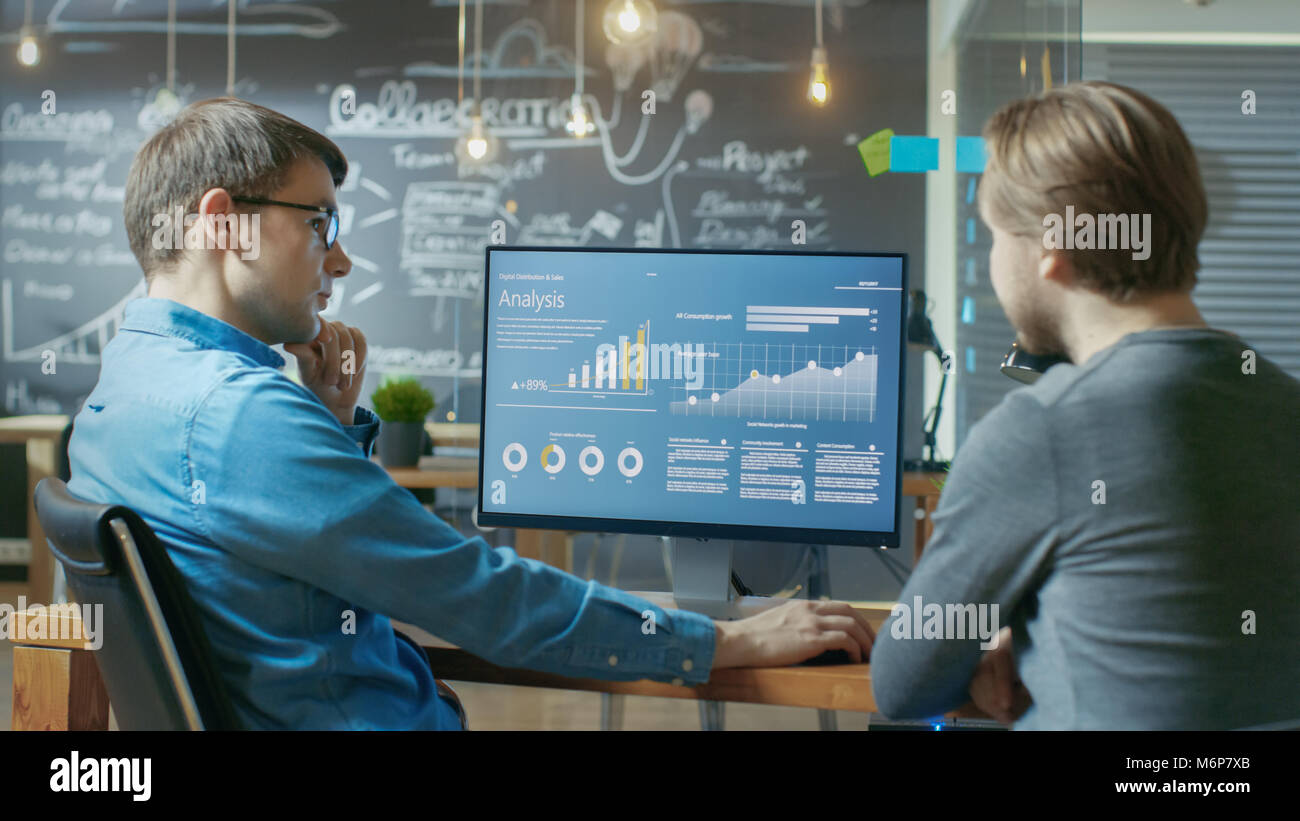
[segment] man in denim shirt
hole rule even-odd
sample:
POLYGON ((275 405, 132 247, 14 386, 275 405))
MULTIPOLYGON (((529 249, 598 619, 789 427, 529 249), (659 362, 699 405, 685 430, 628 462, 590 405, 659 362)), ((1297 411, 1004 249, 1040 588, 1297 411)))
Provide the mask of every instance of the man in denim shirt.
POLYGON ((496 664, 585 677, 699 684, 721 667, 793 664, 830 649, 845 649, 854 661, 867 658, 873 636, 866 621, 842 603, 796 601, 743 621, 716 623, 698 614, 671 610, 460 535, 421 506, 368 457, 380 424, 372 412, 356 405, 365 370, 366 339, 358 329, 318 318, 336 278, 346 276, 352 264, 338 243, 335 192, 346 174, 346 161, 332 141, 287 117, 246 102, 221 97, 192 105, 143 145, 131 169, 124 206, 127 234, 149 284, 149 297, 129 303, 119 332, 103 351, 101 378, 77 417, 69 448, 72 494, 94 502, 123 504, 137 511, 159 536, 187 583, 242 721, 253 728, 454 729, 463 725, 455 700, 441 695, 420 650, 396 636, 389 617, 415 624, 496 664), (280 343, 299 360, 302 386, 280 373, 285 361, 271 346, 280 343), (176 243, 176 209, 195 214, 192 242, 176 243), (641 630, 643 610, 654 612, 657 630, 648 636, 641 630))

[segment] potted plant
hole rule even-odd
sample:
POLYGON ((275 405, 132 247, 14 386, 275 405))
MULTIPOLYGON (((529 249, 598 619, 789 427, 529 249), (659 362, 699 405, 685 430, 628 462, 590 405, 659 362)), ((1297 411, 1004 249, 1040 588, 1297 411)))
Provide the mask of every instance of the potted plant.
POLYGON ((424 420, 435 406, 434 397, 413 376, 385 378, 371 397, 372 407, 382 423, 377 445, 381 461, 386 467, 412 467, 418 464, 425 434, 424 420))

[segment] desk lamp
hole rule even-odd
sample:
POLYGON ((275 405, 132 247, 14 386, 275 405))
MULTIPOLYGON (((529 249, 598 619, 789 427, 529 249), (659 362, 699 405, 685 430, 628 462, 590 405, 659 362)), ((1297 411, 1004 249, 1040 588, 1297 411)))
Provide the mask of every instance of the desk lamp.
POLYGON ((931 421, 924 433, 924 458, 920 460, 906 460, 904 464, 905 471, 946 472, 950 462, 935 460, 936 436, 949 371, 952 366, 951 362, 945 360, 945 354, 926 311, 927 298, 924 290, 910 290, 909 300, 910 304, 907 325, 907 341, 909 348, 933 352, 939 360, 943 371, 935 406, 926 417, 931 421))

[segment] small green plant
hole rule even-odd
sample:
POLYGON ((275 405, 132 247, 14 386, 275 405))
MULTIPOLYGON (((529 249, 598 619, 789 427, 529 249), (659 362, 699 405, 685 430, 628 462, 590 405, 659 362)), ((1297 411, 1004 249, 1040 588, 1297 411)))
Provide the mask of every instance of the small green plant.
POLYGON ((435 408, 435 401, 431 393, 427 390, 413 377, 385 378, 371 397, 371 402, 375 412, 383 422, 409 422, 420 423, 435 408))

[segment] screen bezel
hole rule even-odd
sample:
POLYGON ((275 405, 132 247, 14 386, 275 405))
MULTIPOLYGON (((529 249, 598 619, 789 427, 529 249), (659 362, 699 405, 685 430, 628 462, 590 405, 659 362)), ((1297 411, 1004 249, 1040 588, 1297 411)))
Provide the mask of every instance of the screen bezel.
POLYGON ((903 406, 900 400, 895 456, 894 527, 893 531, 867 531, 671 521, 526 514, 483 510, 485 450, 487 423, 486 375, 489 346, 489 326, 492 252, 498 251, 720 255, 735 256, 753 255, 798 257, 815 256, 859 257, 884 257, 900 259, 902 274, 899 301, 899 361, 897 397, 904 397, 906 358, 906 318, 908 287, 908 254, 904 252, 813 251, 702 249, 624 248, 579 246, 490 245, 485 248, 483 338, 481 377, 481 414, 480 421, 477 508, 477 523, 482 526, 607 533, 627 533, 689 538, 787 542, 899 548, 902 525, 903 435, 903 406))

